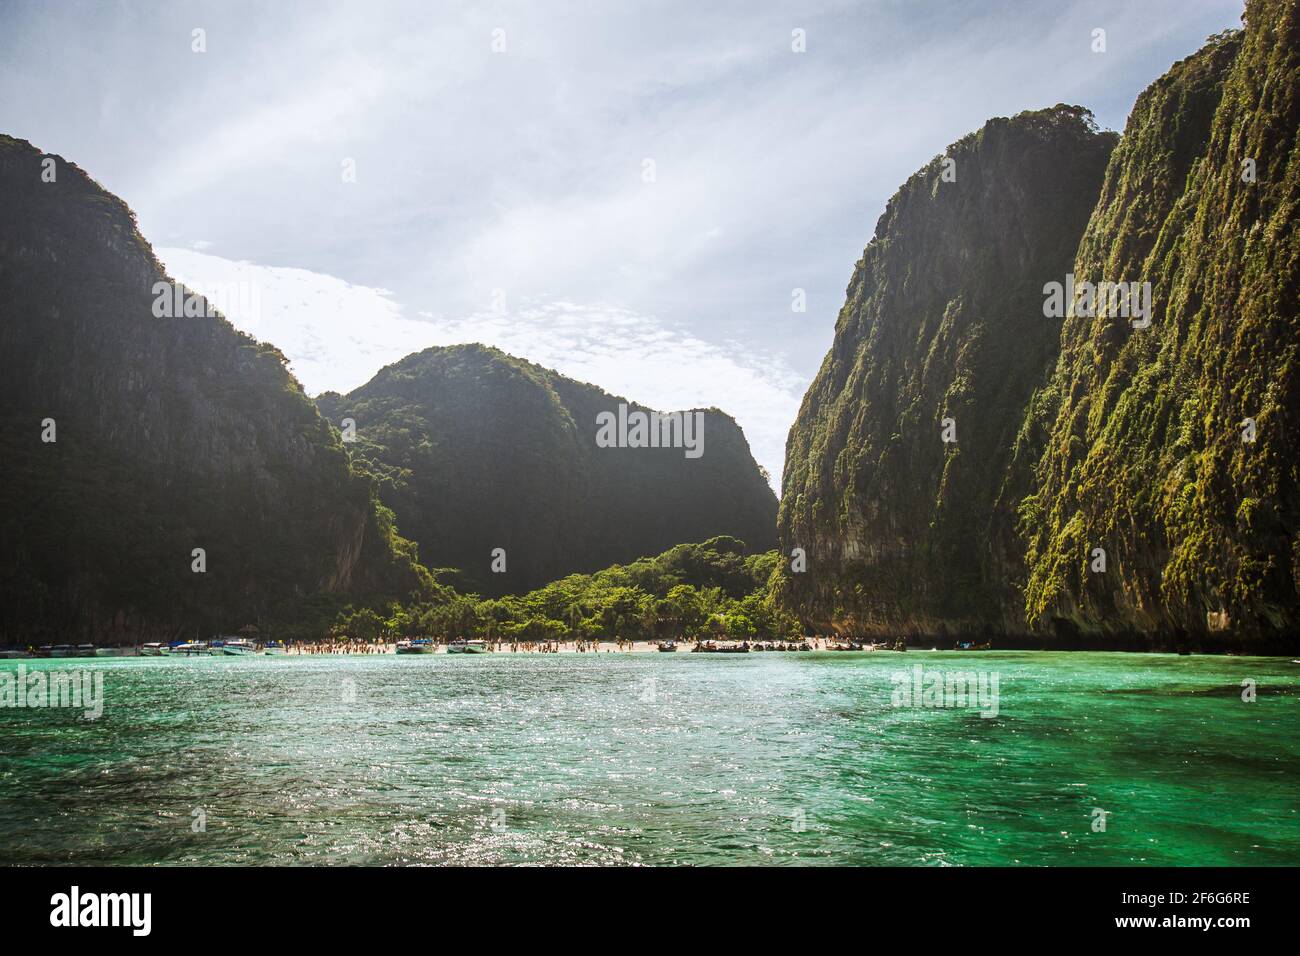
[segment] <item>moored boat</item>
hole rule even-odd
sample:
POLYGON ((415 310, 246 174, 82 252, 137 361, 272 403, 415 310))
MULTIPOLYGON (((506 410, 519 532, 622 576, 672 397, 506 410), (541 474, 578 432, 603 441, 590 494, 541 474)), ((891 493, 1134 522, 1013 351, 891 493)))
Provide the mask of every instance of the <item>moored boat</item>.
POLYGON ((263 647, 263 654, 271 656, 287 655, 287 648, 283 642, 277 641, 268 641, 263 647))
POLYGON ((396 645, 396 654, 430 654, 434 652, 435 646, 431 640, 427 639, 404 639, 398 641, 396 645))
POLYGON ((256 644, 250 640, 241 638, 225 640, 221 648, 221 653, 227 656, 249 656, 257 654, 258 649, 256 644))
POLYGON ((152 657, 161 656, 170 653, 171 649, 168 645, 161 643, 154 642, 142 645, 139 650, 139 656, 148 656, 152 657))
POLYGON ((475 654, 488 653, 489 648, 485 640, 457 640, 449 643, 447 647, 447 653, 460 653, 475 654))
POLYGON ((58 645, 52 645, 48 656, 52 658, 66 658, 76 656, 77 650, 74 645, 66 644, 60 644, 58 645))
POLYGON ((171 654, 175 656, 188 657, 209 656, 209 646, 206 642, 196 641, 194 642, 183 642, 172 646, 171 650, 171 654))
POLYGON ((726 643, 710 640, 697 643, 692 652, 709 653, 749 653, 751 649, 749 642, 733 643, 726 643))
POLYGON ((79 657, 92 657, 96 656, 96 647, 91 643, 77 645, 75 651, 75 655, 68 655, 79 657))
POLYGON ((658 642, 658 652, 676 652, 677 646, 675 641, 671 640, 658 642))
POLYGON ((32 653, 28 651, 19 649, 9 649, 5 650, 0 650, 0 659, 28 659, 33 657, 32 653))

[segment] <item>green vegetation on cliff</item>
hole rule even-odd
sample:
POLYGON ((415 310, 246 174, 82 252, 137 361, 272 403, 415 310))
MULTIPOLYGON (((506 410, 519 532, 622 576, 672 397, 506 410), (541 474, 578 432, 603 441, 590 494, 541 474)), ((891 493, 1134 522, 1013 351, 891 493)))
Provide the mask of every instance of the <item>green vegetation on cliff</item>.
POLYGON ((779 600, 809 624, 854 632, 1035 634, 1081 646, 1119 640, 1165 646, 1212 641, 1217 645, 1293 642, 1300 631, 1300 231, 1300 4, 1295 0, 1249 0, 1244 31, 1225 32, 1151 85, 1138 99, 1119 144, 1092 131, 1086 113, 1066 107, 994 122, 949 150, 958 175, 945 182, 941 157, 913 177, 893 199, 854 274, 832 348, 808 394, 789 439, 780 525, 781 548, 805 547, 809 571, 776 578, 779 600), (1043 317, 1049 284, 1150 283, 1150 320, 1073 302, 1062 319, 1043 317), (955 420, 956 443, 939 444, 940 419, 955 420))
POLYGON ((776 501, 734 420, 716 409, 703 410, 702 455, 691 459, 682 448, 614 448, 597 446, 597 417, 626 401, 531 363, 481 345, 462 345, 417 352, 381 370, 370 382, 345 396, 328 392, 317 399, 321 411, 338 428, 348 417, 355 422, 354 456, 380 477, 379 496, 396 514, 402 532, 416 540, 425 565, 460 569, 457 586, 487 594, 520 593, 573 572, 589 571, 660 552, 680 542, 731 534, 762 550, 774 547, 776 501), (493 550, 504 549, 504 572, 493 572, 493 550))
POLYGON ((1300 306, 1300 9, 1294 0, 1250 0, 1243 31, 1216 37, 1199 53, 1177 64, 1138 98, 1073 266, 1077 279, 1150 282, 1155 311, 1150 328, 1134 329, 1121 316, 1069 317, 1063 326, 1060 364, 1039 400, 1048 427, 1032 488, 1021 509, 1028 546, 1027 618, 1038 629, 1069 633, 1140 632, 1184 636, 1220 629, 1244 639, 1300 629, 1300 486, 1300 429, 1300 306), (1103 547, 1108 559, 1105 573, 1092 572, 1090 553, 1103 547))

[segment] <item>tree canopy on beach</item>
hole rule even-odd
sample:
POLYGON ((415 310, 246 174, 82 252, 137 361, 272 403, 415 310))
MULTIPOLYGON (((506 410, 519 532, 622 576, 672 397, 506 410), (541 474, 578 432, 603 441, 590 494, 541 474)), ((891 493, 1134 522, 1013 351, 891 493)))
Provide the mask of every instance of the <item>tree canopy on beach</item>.
POLYGON ((771 582, 781 563, 779 552, 748 553, 745 543, 733 537, 719 536, 700 543, 678 545, 661 554, 588 574, 569 575, 525 594, 491 598, 448 592, 431 601, 391 605, 385 617, 365 609, 346 608, 336 619, 331 633, 363 639, 420 635, 442 640, 471 637, 492 640, 544 642, 570 640, 642 640, 697 637, 782 638, 796 633, 795 620, 773 604, 771 582))

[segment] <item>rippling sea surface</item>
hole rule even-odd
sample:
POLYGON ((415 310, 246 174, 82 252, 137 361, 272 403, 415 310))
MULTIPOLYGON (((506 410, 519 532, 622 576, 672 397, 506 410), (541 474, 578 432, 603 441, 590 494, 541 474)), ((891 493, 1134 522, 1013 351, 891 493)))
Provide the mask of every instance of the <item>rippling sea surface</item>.
POLYGON ((1103 864, 1300 864, 1300 666, 1283 659, 1084 653, 912 653, 527 655, 55 660, 21 662, 27 669, 103 671, 106 703, 98 721, 66 709, 0 709, 0 852, 9 864, 860 864, 864 865, 1103 864), (998 716, 985 719, 979 709, 895 707, 892 676, 920 665, 929 671, 973 670, 998 677, 998 716), (1243 703, 1241 681, 1256 681, 1257 700, 1243 703))

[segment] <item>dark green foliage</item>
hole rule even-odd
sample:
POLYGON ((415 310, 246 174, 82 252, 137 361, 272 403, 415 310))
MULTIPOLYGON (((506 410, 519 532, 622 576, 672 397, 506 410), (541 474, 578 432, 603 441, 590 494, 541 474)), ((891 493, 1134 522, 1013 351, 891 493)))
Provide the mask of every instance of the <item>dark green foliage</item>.
POLYGON ((838 320, 834 345, 807 394, 788 441, 779 529, 782 551, 805 548, 809 570, 780 580, 783 601, 812 625, 856 634, 966 632, 1005 628, 1008 607, 1017 618, 1019 553, 1010 507, 995 507, 1028 401, 1056 358, 1058 325, 1042 316, 1043 283, 1065 278, 1116 137, 1098 132, 1085 109, 1060 106, 991 122, 950 147, 946 156, 955 161, 955 182, 943 181, 943 156, 914 175, 891 200, 857 266, 838 320), (956 420, 956 444, 940 441, 945 416, 956 420))
POLYGON ((1150 281, 1155 316, 1150 329, 1133 330, 1122 317, 1070 318, 1063 327, 1061 361, 1041 400, 1051 424, 1023 511, 1029 546, 1028 614, 1035 627, 1085 633, 1132 630, 1187 635, 1225 628, 1242 639, 1295 632, 1300 623, 1297 595, 1300 501, 1298 485, 1300 282, 1300 19, 1295 0, 1250 0, 1244 32, 1216 37, 1199 53, 1177 64, 1139 98, 1107 174, 1101 198, 1080 246, 1075 271, 1079 278, 1150 281), (1109 556, 1106 574, 1090 573, 1087 554, 1100 545, 1109 556), (1256 421, 1257 441, 1243 442, 1243 422, 1256 421), (1243 182, 1243 160, 1256 163, 1256 182, 1243 182))
POLYGON ((370 382, 346 396, 328 392, 317 399, 322 413, 337 427, 345 417, 355 419, 357 432, 353 454, 381 478, 380 496, 396 513, 403 532, 417 541, 425 564, 459 568, 463 587, 490 594, 520 592, 575 571, 587 571, 661 551, 675 543, 731 533, 764 549, 774 545, 776 501, 753 459, 741 430, 730 417, 713 408, 704 413, 704 455, 688 460, 680 448, 601 448, 596 445, 597 415, 625 400, 491 348, 468 345, 424 350, 381 370, 370 382), (491 572, 492 551, 500 547, 506 551, 506 573, 491 572))
POLYGON ((349 611, 336 621, 335 632, 357 638, 375 631, 393 637, 419 634, 441 639, 478 637, 504 641, 622 640, 710 637, 781 639, 798 635, 795 619, 777 607, 771 595, 781 557, 774 551, 750 554, 742 541, 722 535, 699 544, 680 544, 657 556, 589 574, 570 575, 524 595, 481 600, 474 596, 442 594, 433 602, 391 607, 384 621, 349 611))
POLYGON ((340 442, 287 371, 282 353, 237 331, 222 318, 154 318, 152 285, 167 278, 126 207, 74 166, 58 158, 56 182, 41 182, 41 154, 25 142, 0 135, 0 460, 4 461, 0 497, 0 644, 82 636, 127 640, 233 629, 251 621, 304 628, 330 621, 346 599, 403 597, 425 581, 411 545, 396 536, 391 517, 374 501, 371 478, 353 469, 340 442), (193 548, 206 549, 207 573, 191 571, 193 548), (55 419, 57 442, 41 442, 42 419, 55 419))

